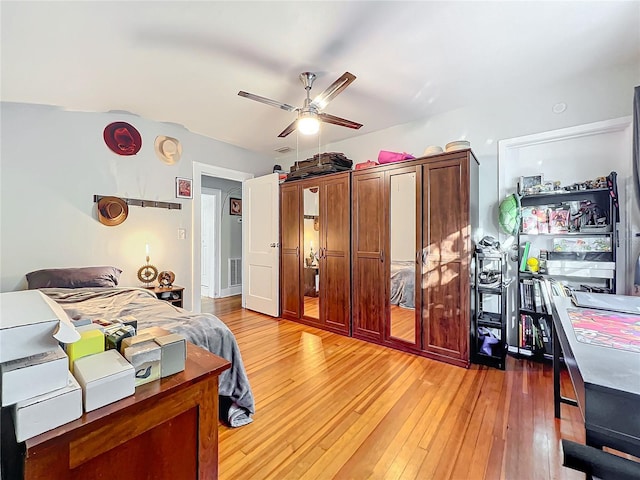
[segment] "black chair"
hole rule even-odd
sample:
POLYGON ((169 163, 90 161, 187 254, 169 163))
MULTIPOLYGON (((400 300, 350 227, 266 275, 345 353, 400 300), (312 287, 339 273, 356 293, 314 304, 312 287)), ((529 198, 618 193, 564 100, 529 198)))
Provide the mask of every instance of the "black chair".
POLYGON ((562 444, 564 455, 564 459, 563 466, 586 473, 587 480, 595 479, 610 480, 636 480, 640 479, 640 463, 588 446, 579 444, 568 440, 562 439, 562 444))

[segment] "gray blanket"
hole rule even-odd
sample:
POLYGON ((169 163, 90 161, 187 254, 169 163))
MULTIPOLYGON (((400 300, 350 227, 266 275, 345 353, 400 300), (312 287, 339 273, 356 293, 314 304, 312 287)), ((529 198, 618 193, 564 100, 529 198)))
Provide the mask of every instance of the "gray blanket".
POLYGON ((415 262, 411 261, 391 261, 391 281, 390 304, 406 308, 414 308, 415 304, 414 300, 415 294, 415 262))
POLYGON ((182 335, 189 341, 231 362, 231 368, 223 372, 219 378, 219 394, 221 398, 220 406, 226 406, 221 419, 232 426, 239 426, 252 422, 251 416, 255 411, 254 399, 235 337, 229 329, 222 321, 212 314, 195 314, 159 299, 151 292, 141 288, 85 288, 69 289, 47 288, 40 290, 61 305, 70 317, 74 319, 85 318, 112 321, 125 316, 132 316, 138 321, 138 329, 156 326, 182 335))

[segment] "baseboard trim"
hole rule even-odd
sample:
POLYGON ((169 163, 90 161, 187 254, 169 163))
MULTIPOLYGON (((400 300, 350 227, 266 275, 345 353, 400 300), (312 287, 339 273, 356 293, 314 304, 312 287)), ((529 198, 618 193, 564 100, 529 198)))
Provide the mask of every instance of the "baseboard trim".
POLYGON ((242 292, 242 286, 236 286, 228 288, 222 289, 221 288, 220 294, 220 298, 232 296, 241 294, 242 292))

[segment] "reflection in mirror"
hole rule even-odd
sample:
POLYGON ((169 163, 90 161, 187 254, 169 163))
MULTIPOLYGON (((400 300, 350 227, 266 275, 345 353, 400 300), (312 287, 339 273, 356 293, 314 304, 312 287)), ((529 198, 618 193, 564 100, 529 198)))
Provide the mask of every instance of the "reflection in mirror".
POLYGON ((392 175, 390 179, 390 269, 391 273, 390 284, 390 337, 398 338, 411 343, 416 343, 415 318, 416 218, 416 176, 414 172, 392 175))
POLYGON ((303 201, 304 216, 303 235, 303 244, 304 282, 303 289, 304 293, 303 312, 304 316, 319 319, 319 250, 320 246, 319 241, 319 198, 318 187, 304 188, 303 201))

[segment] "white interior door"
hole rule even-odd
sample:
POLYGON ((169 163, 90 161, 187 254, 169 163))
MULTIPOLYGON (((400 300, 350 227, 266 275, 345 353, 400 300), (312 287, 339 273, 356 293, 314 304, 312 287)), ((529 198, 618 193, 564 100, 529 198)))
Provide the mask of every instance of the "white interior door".
POLYGON ((242 301, 245 308, 276 317, 279 316, 279 188, 278 173, 259 177, 243 181, 243 256, 244 260, 243 275, 243 292, 242 301))
POLYGON ((201 223, 202 227, 201 234, 201 290, 203 296, 211 297, 211 281, 212 275, 211 260, 210 256, 211 252, 211 245, 213 225, 213 203, 214 197, 203 193, 202 198, 202 208, 201 223))
POLYGON ((202 192, 201 237, 201 295, 213 298, 219 298, 220 276, 220 243, 219 239, 220 221, 220 206, 221 191, 217 189, 204 188, 202 192))

